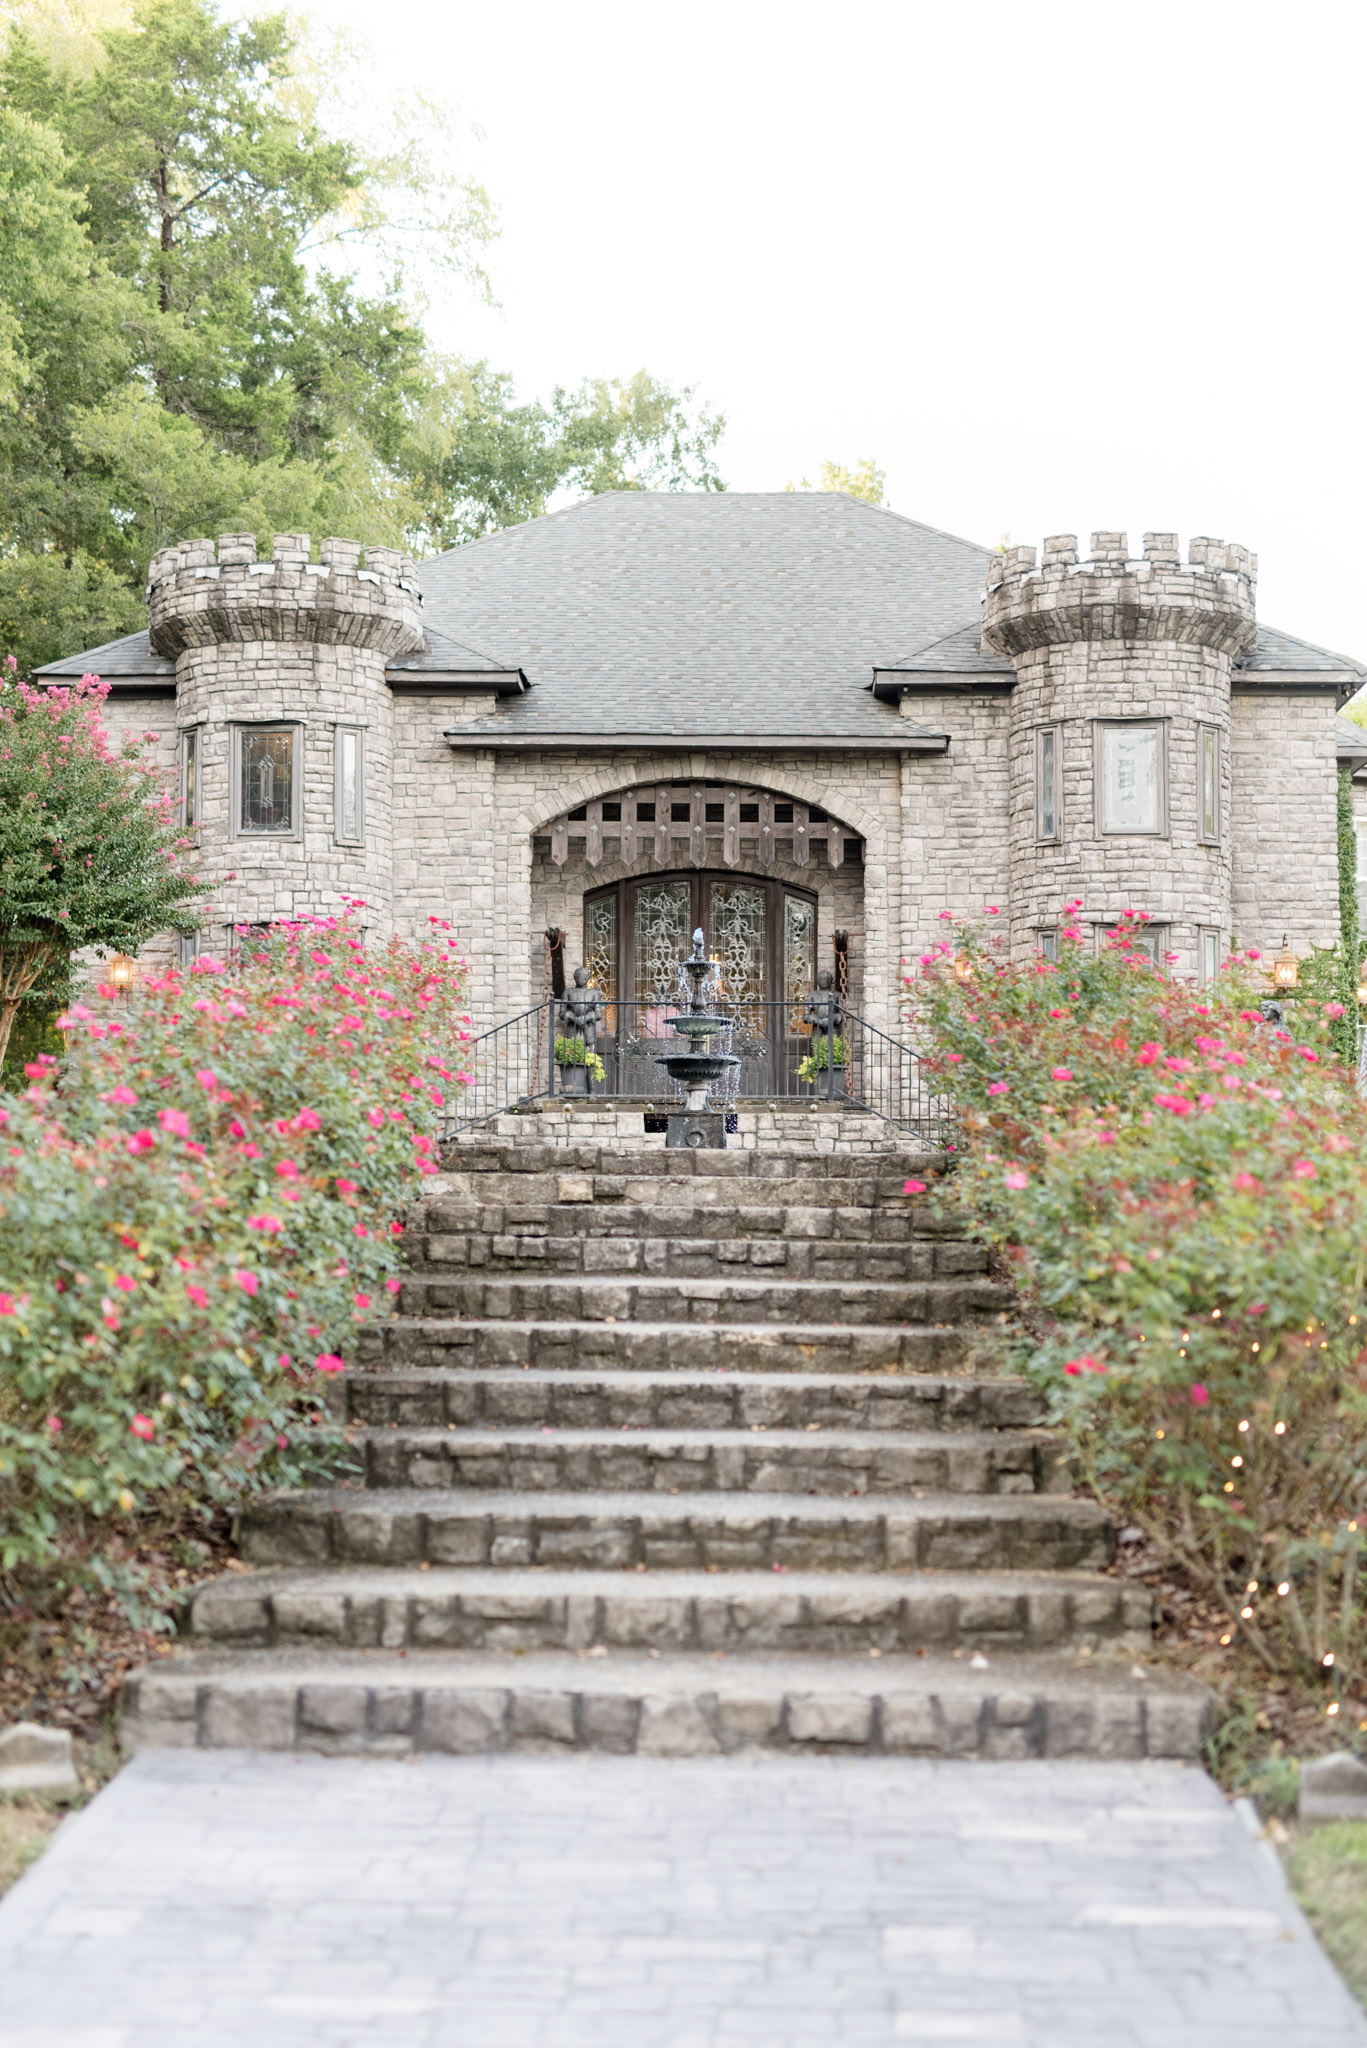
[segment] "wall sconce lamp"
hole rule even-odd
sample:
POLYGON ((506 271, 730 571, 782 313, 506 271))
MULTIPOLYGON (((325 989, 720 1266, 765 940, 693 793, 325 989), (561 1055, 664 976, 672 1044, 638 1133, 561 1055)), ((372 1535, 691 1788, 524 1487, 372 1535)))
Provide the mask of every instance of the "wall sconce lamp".
POLYGON ((1299 980, 1299 963, 1294 953, 1289 950, 1288 936, 1284 933, 1282 950, 1275 958, 1272 971, 1273 986, 1281 991, 1297 988, 1299 980))
POLYGON ((136 984, 138 970, 136 961, 121 953, 114 955, 108 964, 105 979, 121 996, 130 993, 136 984))

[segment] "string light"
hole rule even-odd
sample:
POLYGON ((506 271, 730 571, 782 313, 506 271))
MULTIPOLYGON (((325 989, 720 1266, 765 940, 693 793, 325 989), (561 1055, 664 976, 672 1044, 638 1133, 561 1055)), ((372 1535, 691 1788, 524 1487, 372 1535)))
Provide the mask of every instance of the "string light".
POLYGON ((1219 1308, 1212 1311, 1212 1319, 1217 1320, 1221 1318, 1222 1312, 1219 1308))
MULTIPOLYGON (((1260 1350, 1260 1344, 1257 1342, 1253 1342, 1251 1346, 1252 1353, 1257 1354, 1260 1350)), ((1241 1427, 1245 1427, 1248 1425, 1241 1425, 1241 1427)))
POLYGON ((1259 1582, 1255 1580, 1247 1583, 1246 1589, 1246 1593, 1250 1595, 1258 1591, 1259 1582))
POLYGON ((1247 1433, 1250 1428, 1249 1420, 1245 1419, 1239 1421, 1237 1428, 1240 1433, 1247 1433))
POLYGON ((1232 1641, 1232 1634, 1226 1633, 1220 1637, 1220 1642, 1221 1646, 1228 1646, 1232 1641))
POLYGON ((1284 1421, 1278 1421, 1274 1426, 1274 1434, 1283 1435, 1286 1433, 1287 1425, 1284 1421))
POLYGON ((1241 1609, 1241 1618, 1246 1620, 1252 1618, 1255 1610, 1250 1606, 1246 1606, 1241 1609))
POLYGON ((1164 1439, 1166 1432, 1162 1429, 1157 1429, 1155 1432, 1156 1439, 1160 1440, 1164 1439))
POLYGON ((1290 1586, 1289 1582, 1281 1582, 1276 1589, 1279 1596, 1285 1596, 1289 1594, 1290 1590, 1290 1586))
POLYGON ((1234 1490, 1234 1481, 1224 1482, 1223 1490, 1227 1493, 1232 1493, 1234 1490))
POLYGON ((1336 1716, 1339 1712, 1339 1702, 1332 1702, 1326 1708, 1326 1714, 1330 1716, 1336 1716))
POLYGON ((1335 1662, 1335 1653, 1329 1652, 1321 1659, 1322 1665, 1326 1668, 1332 1667, 1335 1662))
POLYGON ((1231 1458, 1231 1465, 1235 1468, 1240 1468, 1244 1465, 1244 1460, 1242 1456, 1236 1455, 1231 1458))

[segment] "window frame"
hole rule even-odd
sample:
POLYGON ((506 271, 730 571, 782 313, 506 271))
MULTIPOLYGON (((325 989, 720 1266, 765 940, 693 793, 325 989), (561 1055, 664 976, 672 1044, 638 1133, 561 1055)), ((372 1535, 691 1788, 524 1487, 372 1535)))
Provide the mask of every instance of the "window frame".
POLYGON ((1060 935, 1059 926, 1034 929, 1035 952, 1037 956, 1052 964, 1057 964, 1059 957, 1060 935))
POLYGON ((1093 728, 1094 823, 1097 837, 1169 837, 1169 803, 1168 720, 1163 717, 1097 718, 1093 728), (1111 826, 1106 823, 1105 767, 1106 735, 1113 731, 1136 728, 1153 731, 1157 737, 1156 755, 1157 777, 1157 822, 1153 827, 1111 826))
POLYGON ((366 836, 365 796, 365 727, 358 722, 337 723, 333 728, 334 781, 333 839, 337 845, 352 847, 364 847, 366 836), (349 737, 356 741, 356 805, 357 829, 353 835, 343 830, 344 803, 343 792, 344 762, 344 740, 349 737))
POLYGON ((1062 842, 1062 723, 1054 722, 1036 727, 1034 749, 1034 836, 1037 843, 1057 844, 1062 842), (1046 830, 1046 802, 1052 798, 1053 830, 1046 830), (1051 771, 1046 771, 1046 757, 1052 753, 1051 771), (1052 788, 1046 791, 1046 780, 1052 783, 1052 788))
POLYGON ((203 787, 204 725, 197 723, 180 729, 178 734, 179 754, 178 768, 180 829, 187 832, 197 832, 202 825, 203 787))
POLYGON ((1222 840, 1222 789, 1223 749, 1221 727, 1203 721, 1197 725, 1197 804, 1198 844, 1219 845, 1222 840), (1206 756, 1208 746, 1213 756, 1212 827, 1208 831, 1206 823, 1205 786, 1206 756))
POLYGON ((241 720, 232 726, 231 761, 231 836, 259 843, 300 839, 302 829, 303 761, 304 724, 299 719, 241 720), (291 819, 288 827, 266 829, 246 827, 243 820, 243 739, 248 735, 260 735, 284 732, 291 736, 291 819))
POLYGON ((1223 962, 1223 933, 1219 928, 1202 926, 1198 930, 1198 978, 1201 987, 1205 988, 1217 985, 1223 962), (1213 972, 1207 966, 1207 951, 1212 942, 1215 949, 1215 962, 1213 972))

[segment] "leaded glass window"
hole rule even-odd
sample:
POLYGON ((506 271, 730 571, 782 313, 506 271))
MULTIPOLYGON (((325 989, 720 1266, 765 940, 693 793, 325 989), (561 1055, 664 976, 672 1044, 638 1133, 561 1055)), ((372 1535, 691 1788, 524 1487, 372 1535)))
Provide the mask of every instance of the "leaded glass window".
POLYGON ((182 791, 181 824, 186 829, 194 828, 200 821, 200 730, 192 726, 182 734, 182 791))
POLYGON ((1198 729, 1198 748, 1200 787, 1200 839, 1215 843, 1219 838, 1220 815, 1219 808, 1220 782, 1219 733, 1216 727, 1201 725, 1198 729))
POLYGON ((585 964, 588 970, 590 984, 607 999, 615 998, 617 989, 617 897, 613 894, 592 899, 586 906, 585 964))
POLYGON ((1036 837, 1040 840, 1054 840, 1060 836, 1060 735, 1057 727, 1039 729, 1036 736, 1036 837))
POLYGON ((1160 834, 1164 828, 1162 729, 1158 724, 1106 724, 1099 728, 1100 829, 1104 833, 1160 834))
POLYGON ((809 901, 787 894, 784 899, 784 996, 793 1000, 806 999, 814 985, 816 924, 815 905, 809 901))
POLYGON ((363 836, 363 735, 359 730, 339 727, 336 732, 336 811, 335 834, 337 839, 346 842, 360 842, 363 836))
POLYGON ((242 729, 238 735, 239 769, 239 829, 244 833, 291 833, 294 829, 295 763, 297 736, 293 728, 277 729, 242 729))

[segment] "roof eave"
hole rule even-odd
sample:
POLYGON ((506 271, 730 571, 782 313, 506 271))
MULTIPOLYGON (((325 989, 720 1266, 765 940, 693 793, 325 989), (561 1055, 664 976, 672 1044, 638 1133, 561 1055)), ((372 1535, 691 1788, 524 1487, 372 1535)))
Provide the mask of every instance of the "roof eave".
POLYGON ((746 753, 782 752, 940 754, 949 750, 950 735, 914 729, 894 735, 869 735, 641 733, 609 734, 591 732, 567 733, 507 732, 456 727, 442 735, 453 749, 581 751, 613 754, 689 750, 712 750, 746 753))
POLYGON ((1017 680, 1015 670, 923 670, 875 668, 872 682, 865 686, 878 701, 897 704, 906 697, 924 694, 964 693, 973 694, 1011 692, 1017 680))
POLYGON ((403 691, 428 690, 445 693, 475 690, 496 693, 500 698, 520 696, 532 687, 524 671, 519 668, 499 670, 449 669, 395 665, 386 669, 386 680, 391 689, 403 691))

